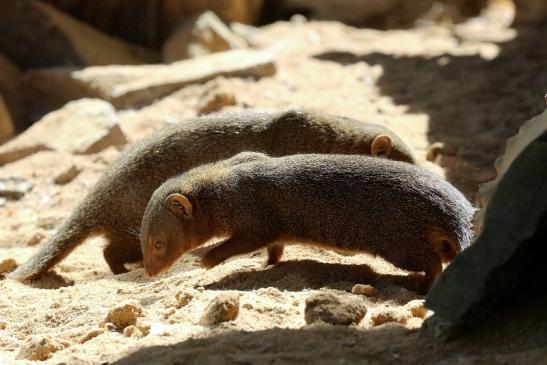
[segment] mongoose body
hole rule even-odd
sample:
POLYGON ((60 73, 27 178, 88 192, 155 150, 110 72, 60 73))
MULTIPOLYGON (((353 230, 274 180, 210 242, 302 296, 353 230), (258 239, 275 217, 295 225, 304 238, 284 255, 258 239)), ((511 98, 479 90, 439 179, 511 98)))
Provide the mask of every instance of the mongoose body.
POLYGON ((463 195, 451 185, 425 169, 410 164, 365 156, 323 155, 295 155, 275 158, 255 153, 243 153, 224 161, 198 167, 168 180, 155 191, 144 214, 141 230, 141 242, 146 273, 153 276, 165 271, 185 252, 198 246, 214 237, 226 237, 226 241, 206 253, 201 260, 205 267, 215 266, 232 256, 267 247, 270 265, 281 258, 284 242, 299 242, 337 250, 368 253, 379 256, 405 270, 425 272, 424 280, 418 290, 425 293, 442 269, 442 262, 448 262, 470 243, 473 208, 463 195))
POLYGON ((94 235, 104 235, 108 242, 103 254, 111 270, 116 274, 126 272, 125 263, 142 261, 142 256, 137 231, 149 199, 156 188, 168 178, 201 164, 224 159, 242 151, 262 151, 277 156, 298 153, 321 153, 370 154, 410 162, 414 161, 411 151, 394 133, 380 126, 364 123, 351 119, 300 110, 290 110, 273 113, 245 112, 213 115, 191 119, 166 128, 150 138, 141 142, 119 158, 97 183, 51 239, 42 246, 29 261, 20 266, 10 277, 21 281, 38 277, 62 259, 87 238, 94 235))

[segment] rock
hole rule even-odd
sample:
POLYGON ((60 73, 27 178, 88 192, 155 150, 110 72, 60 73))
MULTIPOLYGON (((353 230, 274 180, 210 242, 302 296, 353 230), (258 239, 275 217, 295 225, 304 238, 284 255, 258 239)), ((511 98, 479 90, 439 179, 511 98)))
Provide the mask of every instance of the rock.
POLYGON ((98 328, 100 329, 93 330, 89 332, 81 338, 78 342, 78 343, 82 344, 98 336, 106 331, 106 329, 104 328, 98 328))
POLYGON ((123 335, 126 337, 140 338, 144 337, 144 335, 139 328, 133 325, 126 327, 123 331, 123 335))
POLYGON ((3 197, 16 200, 21 198, 28 192, 33 188, 33 184, 25 179, 11 177, 13 178, 0 178, 0 196, 3 197))
POLYGON ((233 77, 261 77, 274 75, 276 71, 272 55, 266 52, 247 49, 240 49, 216 53, 192 59, 176 62, 169 65, 118 66, 92 67, 81 70, 70 68, 46 69, 31 71, 26 76, 25 82, 30 97, 39 102, 31 106, 35 113, 51 110, 75 98, 91 97, 106 100, 118 108, 138 107, 146 105, 187 85, 197 83, 203 83, 220 76, 233 77))
MULTIPOLYGON (((20 131, 27 128, 24 95, 22 87, 23 76, 17 66, 12 63, 4 54, 0 53, 0 99, 3 99, 4 104, 16 130, 20 131)), ((6 127, 2 125, 2 117, 0 113, 0 140, 2 140, 2 135, 5 135, 6 127)))
POLYGON ((12 271, 16 269, 18 265, 17 264, 14 258, 9 258, 0 262, 0 275, 3 275, 12 271))
POLYGON ((499 303, 514 296, 514 292, 527 283, 546 276, 543 261, 547 231, 547 170, 544 165, 547 160, 547 110, 543 114, 524 124, 516 137, 509 140, 506 152, 502 159, 497 163, 498 179, 488 185, 488 194, 482 197, 486 207, 479 221, 482 230, 471 246, 460 254, 447 268, 430 291, 426 299, 426 305, 435 312, 435 315, 458 326, 475 326, 492 313, 499 303))
POLYGON ((409 310, 413 317, 421 318, 425 318, 428 315, 429 311, 425 305, 424 300, 416 299, 418 300, 413 300, 405 304, 405 309, 409 310))
POLYGON ((236 98, 233 90, 231 86, 225 81, 219 80, 214 80, 212 86, 206 89, 203 96, 201 97, 197 108, 199 112, 204 114, 219 111, 225 106, 236 105, 236 98))
POLYGON ((358 324, 366 314, 367 309, 361 299, 350 297, 344 297, 328 293, 320 293, 311 296, 306 299, 305 310, 305 322, 309 324, 321 322, 334 325, 345 325, 358 324))
POLYGON ((141 0, 137 6, 133 0, 100 1, 78 0, 43 0, 48 2, 105 32, 133 42, 159 48, 178 25, 189 18, 196 16, 208 10, 214 11, 224 22, 229 23, 234 21, 249 24, 256 24, 260 21, 263 0, 207 0, 203 1, 173 0, 141 0))
POLYGON ((0 96, 0 142, 4 141, 13 135, 15 131, 15 127, 10 113, 7 107, 1 93, 0 96))
POLYGON ((378 290, 374 287, 370 285, 362 284, 357 284, 352 287, 352 293, 355 294, 367 296, 374 296, 378 295, 378 290))
POLYGON ((135 325, 138 317, 142 315, 143 310, 141 304, 136 300, 127 300, 112 308, 109 312, 104 322, 109 322, 113 324, 118 330, 122 330, 129 326, 135 325))
POLYGON ((47 115, 19 136, 0 147, 0 165, 18 160, 41 150, 55 150, 78 154, 90 154, 99 152, 112 145, 120 145, 126 143, 125 137, 118 125, 114 109, 109 103, 95 99, 83 99, 69 103, 61 109, 47 115))
POLYGON ((391 308, 387 309, 384 309, 375 313, 373 313, 370 317, 373 326, 378 326, 387 323, 394 323, 405 324, 409 318, 409 314, 407 311, 400 309, 391 308))
POLYGON ((75 165, 71 165, 69 168, 63 171, 59 174, 55 176, 53 180, 55 184, 62 185, 64 185, 70 182, 77 176, 78 176, 82 169, 75 165))
POLYGON ((6 329, 7 326, 7 322, 3 321, 0 321, 0 330, 2 330, 6 329))
POLYGON ((231 31, 213 11, 207 11, 192 21, 189 21, 175 31, 166 41, 162 49, 163 59, 164 63, 171 63, 180 60, 232 49, 243 48, 247 46, 245 40, 231 31))
POLYGON ((201 325, 210 326, 233 320, 236 318, 239 312, 239 305, 240 307, 239 296, 235 293, 225 293, 218 296, 212 300, 205 309, 200 321, 201 325))
POLYGON ((33 336, 27 339, 27 341, 22 345, 16 358, 19 360, 42 361, 49 359, 52 355, 52 354, 65 348, 69 345, 66 341, 60 341, 46 335, 47 336, 33 336))
POLYGON ((176 307, 180 309, 180 308, 184 307, 189 304, 189 302, 193 299, 193 295, 191 293, 187 292, 180 292, 175 295, 176 303, 176 307))
POLYGON ((30 0, 1 0, 0 5, 0 35, 0 51, 5 53, 12 61, 24 68, 30 68, 69 64, 76 66, 103 65, 112 64, 137 64, 145 62, 151 62, 157 59, 154 53, 120 40, 112 38, 40 1, 30 0))
POLYGON ((47 236, 46 232, 42 229, 39 229, 39 230, 33 233, 26 238, 26 246, 33 246, 37 245, 44 240, 47 236))

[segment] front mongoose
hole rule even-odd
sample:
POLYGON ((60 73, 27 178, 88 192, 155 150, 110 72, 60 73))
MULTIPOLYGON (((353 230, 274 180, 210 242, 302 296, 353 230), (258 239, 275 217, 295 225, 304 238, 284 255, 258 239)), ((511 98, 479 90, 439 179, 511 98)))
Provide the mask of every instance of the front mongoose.
POLYGON ((356 120, 327 114, 292 109, 273 113, 247 111, 235 113, 218 114, 195 118, 168 127, 137 145, 119 158, 97 183, 51 239, 47 242, 25 263, 12 273, 11 277, 21 281, 38 277, 64 258, 85 239, 93 235, 103 235, 108 242, 103 255, 114 274, 126 272, 125 263, 142 261, 142 256, 137 231, 147 204, 154 190, 168 178, 201 164, 224 159, 243 151, 262 151, 277 156, 298 153, 370 154, 403 161, 415 162, 411 150, 392 132, 378 125, 363 123, 356 120))
POLYGON ((259 153, 244 153, 227 160, 201 166, 168 180, 155 191, 144 214, 140 232, 145 270, 148 275, 154 276, 166 270, 184 253, 215 237, 227 238, 224 242, 208 251, 202 258, 202 265, 210 268, 235 255, 251 252, 263 247, 268 247, 268 263, 272 264, 278 262, 283 252, 283 243, 298 242, 336 250, 368 253, 379 256, 404 270, 425 272, 424 280, 416 289, 424 294, 442 270, 442 263, 451 261, 459 252, 470 244, 474 209, 462 194, 450 184, 425 169, 410 164, 365 156, 305 154, 273 158, 259 153))

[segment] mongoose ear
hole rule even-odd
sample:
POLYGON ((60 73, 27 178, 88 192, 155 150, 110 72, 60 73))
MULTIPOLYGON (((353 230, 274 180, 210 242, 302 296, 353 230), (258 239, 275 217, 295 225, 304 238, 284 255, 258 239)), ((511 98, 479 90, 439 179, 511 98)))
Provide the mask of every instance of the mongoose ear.
POLYGON ((385 134, 380 134, 374 138, 371 144, 371 155, 377 157, 389 157, 392 152, 392 141, 391 137, 385 134))
POLYGON ((175 193, 168 196, 164 201, 164 206, 168 209, 179 218, 183 219, 192 218, 192 212, 193 208, 191 203, 188 198, 183 195, 175 193))

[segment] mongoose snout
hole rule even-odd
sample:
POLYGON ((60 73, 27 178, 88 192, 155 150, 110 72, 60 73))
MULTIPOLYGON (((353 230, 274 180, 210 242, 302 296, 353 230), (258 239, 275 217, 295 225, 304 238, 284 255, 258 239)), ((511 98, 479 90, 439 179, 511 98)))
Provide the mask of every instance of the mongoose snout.
POLYGON ((377 255, 405 270, 425 272, 423 283, 416 290, 426 292, 442 269, 442 262, 449 262, 464 248, 470 244, 473 208, 461 193, 451 185, 425 169, 410 164, 363 156, 302 154, 275 158, 258 153, 243 153, 226 160, 201 166, 168 180, 155 191, 145 211, 141 228, 142 239, 141 243, 146 271, 155 274, 165 271, 185 252, 202 244, 214 237, 224 237, 225 241, 207 252, 202 259, 204 267, 212 267, 233 256, 254 251, 264 247, 268 249, 268 263, 277 263, 283 252, 283 245, 291 241, 340 251, 361 252, 377 255), (154 245, 159 241, 159 248, 154 245))

